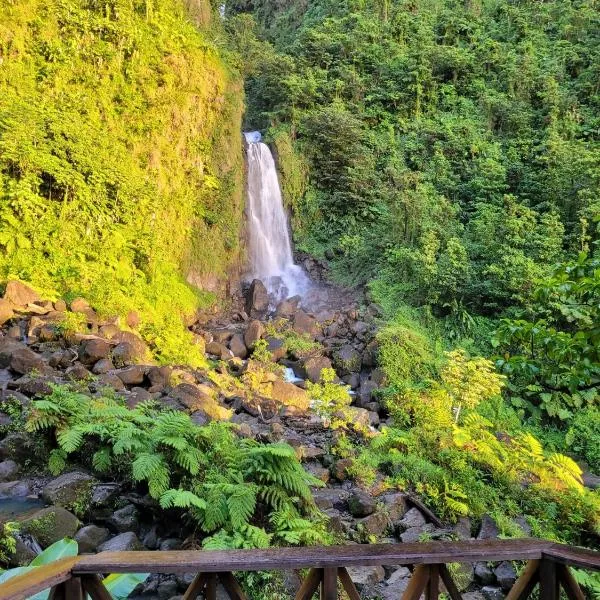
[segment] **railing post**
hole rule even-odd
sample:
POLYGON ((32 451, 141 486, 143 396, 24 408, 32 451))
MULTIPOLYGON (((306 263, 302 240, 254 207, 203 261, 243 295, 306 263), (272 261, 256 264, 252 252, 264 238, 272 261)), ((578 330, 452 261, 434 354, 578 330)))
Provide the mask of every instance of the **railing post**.
POLYGON ((557 573, 556 564, 552 561, 548 559, 544 559, 540 561, 539 574, 539 579, 540 589, 539 600, 559 600, 559 583, 557 573))
POLYGON ((429 569, 429 578, 427 582, 426 591, 426 600, 438 600, 439 596, 439 588, 440 572, 439 565, 433 564, 428 567, 429 569))
POLYGON ((336 566, 332 568, 324 568, 321 585, 321 600, 337 600, 337 586, 338 570, 336 566))

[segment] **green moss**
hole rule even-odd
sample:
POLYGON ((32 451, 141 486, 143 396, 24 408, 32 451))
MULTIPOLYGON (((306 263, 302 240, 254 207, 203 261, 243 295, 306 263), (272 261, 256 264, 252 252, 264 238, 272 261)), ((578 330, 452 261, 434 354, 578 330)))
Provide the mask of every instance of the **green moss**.
MULTIPOLYGON (((35 284, 47 297, 83 295, 101 314, 124 314, 133 309, 140 313, 143 331, 161 359, 197 364, 200 359, 184 329, 182 319, 214 301, 219 281, 237 261, 240 253, 239 232, 242 221, 242 150, 239 136, 243 96, 238 79, 214 45, 188 20, 182 0, 161 0, 150 3, 86 3, 74 0, 48 2, 17 0, 0 7, 0 266, 0 279, 15 277, 35 284)), ((207 19, 209 3, 195 2, 195 12, 207 19)))

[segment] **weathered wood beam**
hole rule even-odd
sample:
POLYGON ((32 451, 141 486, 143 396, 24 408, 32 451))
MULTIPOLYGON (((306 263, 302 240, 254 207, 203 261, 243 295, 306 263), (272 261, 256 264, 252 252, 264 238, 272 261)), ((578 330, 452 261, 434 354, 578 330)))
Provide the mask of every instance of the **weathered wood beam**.
POLYGON ((439 567, 439 573, 443 583, 451 599, 452 600, 462 600, 462 596, 457 587, 453 579, 447 566, 442 564, 439 567))
POLYGON ((216 600, 217 596, 217 574, 209 574, 207 577, 205 591, 205 600, 216 600))
POLYGON ((338 576, 340 580, 344 590, 348 596, 349 600, 360 600, 360 596, 347 570, 343 567, 338 568, 338 576))
POLYGON ((558 563, 557 568, 559 582, 564 590, 569 600, 585 600, 585 595, 568 567, 558 563))
POLYGON ((507 595, 505 600, 525 600, 531 593, 536 585, 539 581, 539 574, 540 560, 530 560, 527 564, 522 574, 517 580, 507 595))
POLYGON ((539 600, 559 600, 559 583, 557 573, 557 564, 549 559, 544 559, 540 561, 539 572, 539 584, 540 588, 539 593, 539 600))
POLYGON ((319 587, 321 581, 323 576, 323 573, 321 569, 311 569, 302 584, 295 597, 295 600, 310 600, 319 587))
POLYGON ((82 583, 84 591, 90 596, 92 600, 112 600, 112 597, 104 585, 100 577, 93 575, 82 577, 82 583))
POLYGON ((337 600, 338 595, 337 592, 338 568, 335 567, 331 568, 324 568, 321 581, 321 600, 337 600))
POLYGON ((194 578, 188 587, 183 596, 183 600, 195 600, 198 596, 204 589, 206 585, 207 581, 207 575, 204 573, 198 573, 194 578))
POLYGON ((426 600, 438 600, 439 596, 439 584, 440 580, 439 565, 435 564, 427 567, 429 570, 429 575, 426 587, 426 600))
POLYGON ((425 565, 418 565, 413 572, 412 576, 401 600, 419 600, 428 584, 430 573, 429 567, 425 565))
POLYGON ((229 596, 233 600, 246 600, 246 597, 242 589, 237 580, 230 572, 224 572, 219 574, 219 579, 229 596))

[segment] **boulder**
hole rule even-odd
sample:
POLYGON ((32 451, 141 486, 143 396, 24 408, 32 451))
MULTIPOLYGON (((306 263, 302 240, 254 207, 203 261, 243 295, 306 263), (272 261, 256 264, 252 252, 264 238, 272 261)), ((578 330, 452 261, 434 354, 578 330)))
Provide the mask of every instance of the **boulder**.
POLYGON ((517 573, 512 563, 508 561, 503 561, 493 571, 498 583, 504 592, 507 592, 511 589, 515 582, 517 577, 517 573))
POLYGON ((320 381, 322 369, 332 368, 332 364, 329 358, 322 356, 314 356, 304 360, 304 368, 306 373, 307 379, 313 383, 317 383, 320 381))
POLYGON ((0 440, 0 459, 11 459, 19 464, 23 464, 36 456, 36 452, 35 443, 31 436, 23 432, 12 432, 7 434, 4 438, 0 440))
MULTIPOLYGON (((103 332, 105 328, 103 327, 100 333, 117 344, 112 353, 114 362, 119 355, 123 360, 129 361, 126 364, 132 364, 143 362, 151 355, 148 347, 142 339, 134 333, 125 331, 117 330, 106 336, 103 332), (119 348, 122 344, 126 344, 126 346, 119 348)), ((116 366, 125 366, 125 364, 122 365, 115 362, 116 366)), ((112 328, 115 326, 109 325, 108 327, 112 328)))
POLYGON ((31 494, 32 492, 30 484, 26 481, 18 481, 9 481, 0 483, 0 499, 11 498, 23 498, 31 494))
POLYGON ((114 370, 114 366, 111 360, 107 358, 105 358, 97 361, 94 365, 92 369, 92 373, 98 375, 102 375, 114 370))
POLYGON ((307 411, 310 405, 310 401, 307 392, 291 383, 290 383, 277 380, 273 382, 271 392, 271 397, 278 402, 286 406, 293 406, 303 411, 307 411))
POLYGON ((210 420, 229 420, 234 412, 222 406, 209 394, 198 386, 187 383, 182 383, 175 387, 171 393, 171 397, 188 409, 190 413, 195 414, 199 412, 203 413, 210 420))
POLYGON ((97 549, 98 552, 111 551, 135 551, 144 550, 144 546, 140 541, 135 533, 131 532, 126 532, 118 535, 99 545, 97 549))
POLYGON ((268 344, 267 348, 268 352, 272 355, 272 361, 277 362, 286 356, 287 350, 284 341, 281 339, 273 337, 267 337, 266 340, 268 344))
POLYGON ((467 517, 460 517, 457 522, 453 529, 455 534, 459 540, 466 540, 471 538, 471 520, 467 517))
POLYGON ((375 512, 376 506, 375 502, 369 494, 363 490, 355 490, 348 499, 348 504, 349 510, 353 517, 365 517, 375 512))
POLYGON ((82 528, 75 534, 74 538, 78 544, 79 554, 92 553, 96 552, 98 547, 109 538, 110 534, 108 529, 91 524, 82 528))
POLYGON ((106 340, 99 338, 95 338, 82 341, 80 345, 78 354, 79 356, 79 360, 85 365, 92 365, 101 359, 105 359, 109 356, 111 349, 111 345, 106 340))
POLYGON ((425 526, 426 520, 422 513, 416 508, 412 508, 407 511, 403 518, 399 520, 398 525, 406 530, 412 528, 425 526))
POLYGON ((63 474, 49 482, 42 490, 41 495, 46 502, 63 507, 70 508, 75 507, 85 509, 89 502, 95 481, 92 476, 82 472, 69 472, 63 474))
POLYGON ((325 488, 313 491, 313 496, 315 503, 320 510, 325 510, 333 508, 340 510, 346 510, 347 506, 347 502, 349 495, 349 491, 339 488, 325 488))
POLYGON ((318 334, 319 328, 317 320, 300 309, 294 313, 292 328, 295 332, 313 338, 318 334))
POLYGON ((6 299, 0 298, 0 326, 4 324, 15 316, 14 315, 12 304, 6 299))
POLYGON ((170 385, 172 374, 172 368, 167 366, 152 366, 147 371, 146 375, 150 382, 149 392, 154 393, 152 392, 162 391, 170 385))
POLYGON ((76 516, 67 510, 59 506, 52 506, 38 511, 29 517, 21 521, 20 526, 20 531, 32 535, 39 543, 44 548, 65 537, 73 537, 78 529, 80 523, 76 516))
POLYGON ((48 367, 45 361, 37 354, 28 348, 23 346, 17 347, 11 352, 9 365, 10 369, 19 374, 24 375, 33 371, 42 372, 47 371, 48 367))
POLYGON ((411 527, 400 534, 400 538, 403 543, 413 543, 421 541, 424 534, 431 534, 435 528, 433 524, 425 524, 421 526, 411 527))
POLYGON ((341 482, 345 481, 349 475, 348 470, 353 466, 353 460, 349 458, 337 460, 332 466, 331 469, 331 473, 334 478, 341 482))
POLYGON ((392 492, 380 497, 389 518, 390 522, 396 526, 398 522, 402 519, 408 510, 406 497, 405 494, 398 492, 392 492))
POLYGON ((370 536, 379 536, 385 533, 390 528, 390 523, 386 514, 382 511, 377 511, 368 516, 358 520, 357 523, 359 530, 366 538, 367 541, 370 536))
POLYGON ((360 354, 353 346, 346 344, 334 353, 334 364, 339 374, 348 374, 360 371, 362 358, 360 354))
POLYGON ((474 566, 474 574, 475 578, 480 584, 485 585, 489 585, 495 583, 495 576, 492 570, 486 562, 477 562, 474 566))
POLYGON ((28 304, 32 304, 41 300, 39 295, 31 288, 20 281, 12 280, 7 283, 4 295, 4 300, 8 301, 13 306, 19 308, 25 308, 28 304))
POLYGON ((348 567, 347 570, 350 577, 354 583, 356 585, 360 588, 365 587, 367 589, 372 586, 383 581, 385 577, 385 570, 380 566, 367 567, 348 567))
POLYGON ((248 355, 248 350, 244 341, 244 335, 237 333, 232 336, 229 342, 229 348, 232 353, 234 357, 245 359, 248 355))
POLYGON ((139 385, 143 383, 147 369, 147 367, 140 365, 131 365, 115 372, 118 378, 126 385, 139 385))
POLYGON ((0 462, 0 482, 10 481, 14 481, 20 470, 19 465, 15 461, 8 459, 0 462))
POLYGON ((298 308, 301 298, 300 296, 293 296, 279 303, 276 309, 275 316, 281 318, 287 319, 291 319, 298 308))
POLYGON ((233 357, 233 353, 223 344, 218 342, 213 341, 206 344, 206 352, 211 355, 215 356, 222 360, 227 360, 232 357, 233 357))
POLYGON ((258 320, 252 320, 248 326, 244 334, 244 343, 248 349, 252 349, 254 345, 264 334, 264 327, 262 323, 258 320))
POLYGON ((116 531, 122 533, 128 531, 136 531, 139 525, 139 513, 137 509, 133 504, 130 504, 114 512, 107 521, 107 524, 116 531))
POLYGON ((265 316, 269 307, 269 299, 267 290, 263 283, 258 279, 254 279, 252 282, 248 291, 246 302, 246 311, 251 318, 261 318, 265 316))
POLYGON ((217 329, 211 331, 212 335, 212 340, 221 344, 226 344, 232 337, 234 333, 231 329, 217 329))
POLYGON ((66 369, 65 374, 69 379, 77 381, 91 379, 92 374, 85 366, 78 362, 66 369))
POLYGON ((482 518, 481 527, 477 539, 495 539, 499 536, 499 531, 498 527, 496 523, 492 517, 486 514, 482 518))
POLYGON ((256 395, 249 397, 243 398, 241 402, 241 407, 249 414, 255 417, 261 417, 264 419, 269 420, 278 415, 280 406, 279 403, 272 399, 256 395))

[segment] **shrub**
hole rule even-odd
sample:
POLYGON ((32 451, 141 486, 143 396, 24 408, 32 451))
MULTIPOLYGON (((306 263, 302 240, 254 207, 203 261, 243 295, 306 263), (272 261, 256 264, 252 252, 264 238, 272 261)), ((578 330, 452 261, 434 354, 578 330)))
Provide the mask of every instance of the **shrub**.
POLYGON ((600 409, 591 407, 577 412, 566 435, 566 442, 570 449, 583 457, 589 464, 592 470, 596 473, 600 473, 600 409))

